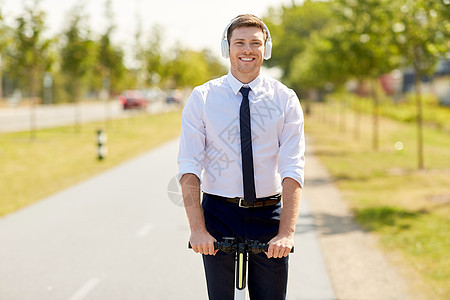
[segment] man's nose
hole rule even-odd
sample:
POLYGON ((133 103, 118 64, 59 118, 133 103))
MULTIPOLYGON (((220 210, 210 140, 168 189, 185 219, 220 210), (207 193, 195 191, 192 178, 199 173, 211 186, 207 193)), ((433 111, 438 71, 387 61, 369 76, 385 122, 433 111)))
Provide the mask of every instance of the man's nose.
POLYGON ((243 51, 246 53, 251 53, 252 51, 251 47, 249 43, 246 43, 244 46, 243 51))

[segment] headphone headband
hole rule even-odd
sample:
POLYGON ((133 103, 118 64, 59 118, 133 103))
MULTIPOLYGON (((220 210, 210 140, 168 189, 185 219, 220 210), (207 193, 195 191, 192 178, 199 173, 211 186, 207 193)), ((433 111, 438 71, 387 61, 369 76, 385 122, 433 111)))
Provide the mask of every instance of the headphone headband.
MULTIPOLYGON (((222 38, 222 56, 225 58, 229 58, 229 43, 227 38, 227 34, 228 30, 234 22, 241 18, 240 17, 236 17, 238 18, 233 19, 226 27, 223 33, 222 38)), ((268 60, 271 56, 272 45, 271 36, 268 28, 265 24, 265 23, 261 21, 262 24, 265 30, 266 30, 267 36, 265 43, 265 48, 264 59, 268 60)))

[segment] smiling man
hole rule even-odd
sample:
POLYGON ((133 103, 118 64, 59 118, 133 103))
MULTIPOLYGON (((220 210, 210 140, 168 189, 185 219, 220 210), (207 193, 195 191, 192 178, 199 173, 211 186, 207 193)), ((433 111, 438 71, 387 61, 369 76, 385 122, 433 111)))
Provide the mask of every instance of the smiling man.
POLYGON ((258 77, 263 62, 264 48, 264 43, 265 39, 263 31, 256 27, 241 27, 234 30, 230 40, 230 52, 231 72, 241 83, 249 83, 258 77))
POLYGON ((267 253, 250 255, 248 262, 248 286, 251 299, 285 299, 288 273, 288 255, 294 244, 294 234, 297 221, 302 187, 304 180, 305 149, 303 113, 296 93, 278 81, 260 74, 263 61, 271 57, 272 43, 268 28, 258 17, 251 15, 241 15, 231 21, 225 29, 222 39, 222 55, 230 60, 230 72, 225 76, 210 81, 194 89, 183 111, 182 126, 178 159, 180 180, 185 207, 191 231, 190 242, 194 251, 202 254, 210 299, 234 299, 234 255, 215 251, 213 243, 225 237, 234 237, 239 242, 254 240, 270 244, 267 253), (200 202, 201 190, 204 196, 200 202))

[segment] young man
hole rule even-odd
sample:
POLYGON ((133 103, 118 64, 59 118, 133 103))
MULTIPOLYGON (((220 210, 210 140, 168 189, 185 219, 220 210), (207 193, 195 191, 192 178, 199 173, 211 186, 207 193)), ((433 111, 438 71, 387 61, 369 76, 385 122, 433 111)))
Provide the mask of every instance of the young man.
POLYGON ((281 83, 271 78, 259 75, 263 61, 271 56, 271 37, 266 25, 254 15, 241 15, 231 21, 225 30, 222 43, 222 55, 230 60, 230 72, 225 76, 208 82, 194 89, 183 111, 181 136, 178 160, 180 180, 185 207, 191 230, 190 242, 194 251, 202 254, 210 299, 234 299, 234 255, 215 251, 213 243, 225 237, 234 237, 240 242, 247 240, 256 240, 270 244, 267 254, 249 255, 248 268, 248 286, 251 299, 285 299, 287 283, 288 255, 294 244, 294 232, 297 221, 304 175, 305 151, 303 112, 296 94, 281 83), (204 200, 200 203, 200 182, 204 200))

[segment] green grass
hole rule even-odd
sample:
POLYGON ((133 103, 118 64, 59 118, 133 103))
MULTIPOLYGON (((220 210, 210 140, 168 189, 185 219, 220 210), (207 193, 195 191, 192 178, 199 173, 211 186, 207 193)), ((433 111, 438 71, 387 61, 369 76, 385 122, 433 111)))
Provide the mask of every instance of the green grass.
MULTIPOLYGON (((380 115, 404 122, 409 122, 414 123, 417 115, 416 96, 415 94, 411 93, 398 100, 395 104, 391 97, 380 96, 379 103, 379 109, 380 115)), ((423 116, 423 120, 426 125, 441 129, 449 133, 450 131, 450 107, 439 106, 439 103, 437 98, 431 94, 422 94, 423 116)), ((333 98, 338 101, 345 103, 354 109, 369 114, 373 112, 373 104, 371 98, 363 97, 359 97, 354 95, 345 94, 337 94, 333 95, 333 98)))
POLYGON ((75 133, 73 126, 45 129, 37 131, 35 140, 30 140, 30 132, 7 133, 0 134, 0 166, 2 179, 0 183, 0 216, 8 214, 61 190, 144 152, 166 141, 179 135, 181 111, 176 111, 157 115, 140 114, 126 119, 112 120, 106 122, 95 122, 81 125, 79 132, 75 133), (96 131, 101 128, 106 131, 108 138, 107 142, 108 152, 107 158, 101 161, 97 159, 97 150, 96 131))
POLYGON ((359 140, 354 138, 354 113, 347 108, 344 113, 340 110, 341 117, 337 117, 336 106, 313 106, 313 112, 306 120, 306 130, 314 145, 315 152, 335 178, 338 187, 349 202, 355 214, 356 220, 365 228, 378 234, 382 245, 388 253, 400 253, 403 264, 412 266, 420 275, 424 284, 424 293, 435 294, 438 299, 446 299, 450 292, 450 227, 450 135, 440 129, 429 127, 424 128, 425 170, 417 171, 416 138, 416 127, 414 123, 402 122, 384 118, 380 119, 380 139, 378 151, 372 150, 371 116, 365 115, 361 116, 361 132, 359 140), (403 142, 403 149, 397 151, 394 146, 397 141, 403 142))

